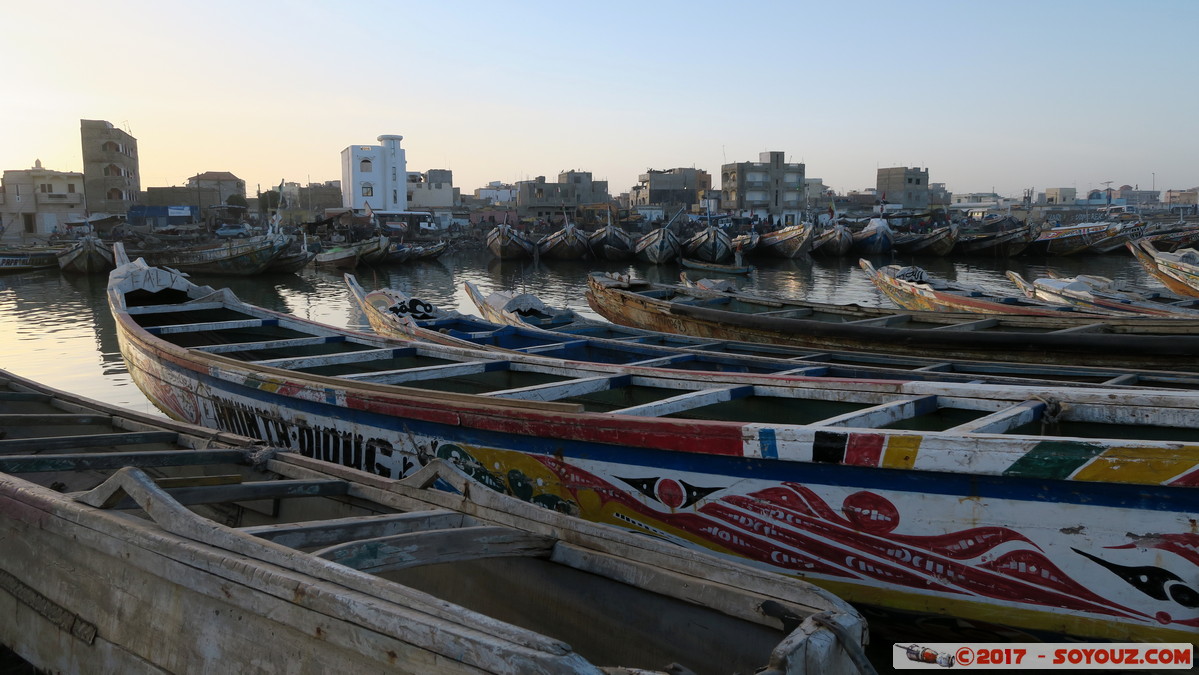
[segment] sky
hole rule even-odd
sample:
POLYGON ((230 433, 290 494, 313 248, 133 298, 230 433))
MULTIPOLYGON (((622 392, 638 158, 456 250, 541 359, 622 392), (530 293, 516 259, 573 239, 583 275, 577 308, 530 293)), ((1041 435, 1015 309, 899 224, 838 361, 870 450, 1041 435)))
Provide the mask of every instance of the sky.
POLYGON ((791 0, 742 3, 673 0, 568 2, 229 0, 188 3, 157 0, 63 1, 50 10, 35 3, 5 3, 0 51, 7 101, 0 108, 0 169, 27 169, 38 159, 49 170, 82 171, 79 119, 105 119, 138 139, 142 187, 184 185, 188 177, 206 171, 229 171, 246 181, 250 195, 285 180, 303 183, 340 179, 340 150, 352 144, 374 144, 381 134, 403 134, 409 172, 450 168, 464 195, 492 181, 514 182, 571 170, 589 171, 615 194, 627 191, 648 168, 699 167, 718 180, 721 164, 756 160, 762 151, 780 151, 837 192, 873 188, 878 167, 927 167, 930 180, 958 193, 995 191, 1008 197, 1052 187, 1180 189, 1199 186, 1199 39, 1199 2, 1192 0, 927 1, 791 0))

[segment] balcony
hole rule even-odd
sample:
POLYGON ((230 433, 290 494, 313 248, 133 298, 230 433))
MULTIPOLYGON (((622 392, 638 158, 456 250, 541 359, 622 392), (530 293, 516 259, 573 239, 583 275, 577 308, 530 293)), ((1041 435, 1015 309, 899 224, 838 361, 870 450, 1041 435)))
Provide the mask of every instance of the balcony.
POLYGON ((83 194, 78 192, 74 193, 51 193, 35 192, 36 203, 40 205, 66 205, 70 206, 81 205, 83 202, 83 194))

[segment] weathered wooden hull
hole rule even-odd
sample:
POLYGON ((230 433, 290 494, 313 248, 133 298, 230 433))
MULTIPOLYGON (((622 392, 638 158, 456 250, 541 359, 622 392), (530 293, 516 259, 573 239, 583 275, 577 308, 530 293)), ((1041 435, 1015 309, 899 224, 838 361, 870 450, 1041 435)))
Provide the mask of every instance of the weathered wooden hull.
POLYGON ((762 234, 757 248, 757 252, 764 255, 787 259, 797 258, 809 252, 812 246, 813 230, 811 226, 801 224, 785 227, 778 230, 762 234))
POLYGON ((810 251, 812 255, 831 257, 842 257, 848 254, 853 246, 853 233, 846 226, 837 224, 814 236, 810 251))
POLYGON ((715 263, 722 263, 732 258, 733 254, 730 237, 722 230, 714 226, 707 226, 681 244, 680 256, 696 260, 715 263))
MULTIPOLYGON (((1053 317, 1072 312, 1075 308, 1053 305, 1020 296, 999 297, 940 282, 940 287, 927 282, 915 282, 899 278, 896 273, 910 268, 897 268, 894 264, 877 270, 869 261, 862 259, 859 264, 874 285, 896 305, 905 309, 921 311, 1053 317)), ((1096 315, 1110 314, 1110 310, 1102 310, 1092 306, 1096 315)))
POLYGON ((536 245, 510 226, 502 225, 494 228, 487 234, 487 246, 492 255, 502 260, 510 260, 532 258, 536 245))
POLYGON ((22 250, 18 249, 0 250, 0 274, 22 272, 57 267, 59 266, 57 249, 22 250))
POLYGON ((352 270, 356 268, 359 262, 359 252, 356 248, 338 247, 330 250, 319 252, 313 259, 313 265, 319 267, 343 270, 352 270))
POLYGON ((1039 230, 1036 225, 1028 225, 1005 231, 989 233, 961 233, 953 250, 954 254, 972 256, 1012 257, 1023 253, 1037 237, 1039 230))
POLYGON ((631 259, 634 254, 633 249, 634 243, 630 235, 622 229, 613 225, 607 225, 588 236, 588 244, 590 249, 597 257, 614 261, 621 261, 631 259))
POLYGON ((540 258, 567 260, 581 260, 592 254, 585 234, 572 224, 568 224, 561 229, 547 236, 536 244, 540 258))
POLYGON ((865 622, 847 604, 814 587, 708 557, 685 560, 668 544, 581 521, 486 489, 469 490, 467 476, 434 459, 407 481, 392 480, 262 447, 250 440, 133 413, 66 394, 0 372, 5 437, 0 464, 0 536, 10 543, 0 564, 1 641, 44 672, 323 672, 600 673, 604 664, 654 669, 662 658, 743 673, 766 666, 793 673, 852 672, 850 654, 860 655, 865 622), (799 631, 754 610, 768 597, 802 621, 799 631), (680 612, 696 629, 663 631, 654 628, 663 612, 680 612), (616 624, 639 635, 640 647, 628 643, 616 624), (812 612, 824 611, 829 624, 818 623, 812 612), (830 625, 847 638, 843 651, 830 625), (146 517, 128 517, 128 509, 141 509, 146 517), (560 625, 566 614, 580 629, 560 625))
MULTIPOLYGON (((155 275, 129 285, 137 271, 119 267, 109 288, 124 356, 136 384, 167 414, 217 428, 229 428, 319 459, 395 476, 412 472, 427 455, 452 459, 482 483, 535 500, 557 503, 595 520, 753 561, 764 569, 805 576, 851 600, 898 609, 1015 625, 1027 630, 1122 640, 1188 641, 1195 636, 1199 613, 1183 593, 1172 599, 1164 581, 1148 595, 1137 583, 1141 570, 1154 569, 1154 579, 1193 580, 1199 568, 1193 524, 1199 468, 1189 445, 1159 441, 1116 441, 994 433, 998 412, 966 425, 983 433, 925 432, 862 426, 875 408, 831 426, 661 417, 683 399, 607 413, 583 410, 571 402, 522 401, 413 388, 310 374, 233 358, 235 346, 216 355, 179 346, 147 332, 123 307, 124 290, 178 287, 181 280, 155 275)), ((1148 401, 1123 400, 1125 415, 1165 415, 1163 406, 1194 399, 1190 394, 1171 394, 1148 401)), ((842 387, 913 393, 904 383, 846 383, 842 387)), ((770 387, 769 379, 722 379, 730 387, 770 387)), ((293 317, 255 310, 294 329, 309 324, 293 317)), ((1062 414, 1080 416, 1091 407, 1070 397, 1062 414)), ((1047 405, 1033 401, 1010 411, 1040 411, 1047 405)), ((712 373, 694 373, 689 380, 720 381, 712 373)), ((149 324, 178 324, 178 317, 163 316, 149 324)), ((650 369, 611 372, 647 376, 650 369)), ((188 291, 198 302, 212 295, 188 291)), ((1196 412, 1176 409, 1189 422, 1196 412)), ((547 393, 558 384, 534 388, 547 393)))
POLYGON ((1027 250, 1029 254, 1057 257, 1071 255, 1088 249, 1095 243, 1104 239, 1113 234, 1114 227, 1108 223, 1072 226, 1042 230, 1029 246, 1027 250))
POLYGON ((941 257, 949 254, 957 243, 958 230, 957 226, 945 226, 929 232, 915 235, 897 235, 893 244, 895 249, 904 253, 936 256, 941 257))
POLYGON ((1182 306, 1171 303, 1161 303, 1143 300, 1107 293, 1080 283, 1073 283, 1068 279, 1037 279, 1030 282, 1014 271, 1007 271, 1007 276, 1027 297, 1057 304, 1074 306, 1085 312, 1119 312, 1128 314, 1161 317, 1199 318, 1199 311, 1191 306, 1182 306))
POLYGON ((698 271, 737 275, 745 275, 751 273, 755 267, 748 265, 726 265, 711 263, 703 261, 682 258, 679 263, 685 268, 698 271))
MULTIPOLYGON (((1190 297, 1199 297, 1199 266, 1186 264, 1177 258, 1180 253, 1173 253, 1163 257, 1150 240, 1139 240, 1132 242, 1128 242, 1126 246, 1146 270, 1173 292, 1190 297)), ((1193 249, 1183 249, 1183 251, 1193 251, 1193 249)))
POLYGON ((676 235, 669 228, 661 227, 650 231, 637 240, 634 248, 636 257, 652 264, 666 264, 678 258, 681 250, 681 246, 676 235))
POLYGON ((1196 322, 1184 319, 1135 318, 1119 320, 1109 317, 1018 317, 1018 321, 999 324, 996 318, 981 318, 970 325, 946 312, 943 325, 962 324, 962 330, 937 330, 936 317, 927 315, 917 318, 881 311, 874 325, 830 322, 768 314, 748 314, 706 306, 671 303, 627 292, 592 277, 587 300, 593 309, 612 322, 639 328, 703 337, 822 349, 855 350, 921 356, 935 353, 941 358, 1132 368, 1191 369, 1199 352, 1199 336, 1194 335, 1196 322), (1116 334, 1076 332, 1067 329, 1102 323, 1110 325, 1116 334), (908 321, 933 325, 916 328, 902 327, 908 321), (990 332, 985 328, 1004 325, 1003 332, 990 332), (1154 330, 1152 334, 1122 332, 1154 330))
POLYGON ((65 273, 82 275, 107 274, 115 267, 112 251, 99 239, 95 237, 85 237, 72 246, 58 253, 57 258, 60 269, 65 273))
POLYGON ((852 232, 853 242, 851 249, 855 254, 871 256, 886 253, 892 249, 894 233, 887 225, 871 223, 860 231, 852 232))
POLYGON ((244 276, 256 275, 263 272, 286 249, 290 242, 289 237, 269 237, 245 242, 233 242, 209 247, 181 250, 151 251, 147 250, 139 253, 150 265, 168 267, 191 273, 219 275, 244 276))

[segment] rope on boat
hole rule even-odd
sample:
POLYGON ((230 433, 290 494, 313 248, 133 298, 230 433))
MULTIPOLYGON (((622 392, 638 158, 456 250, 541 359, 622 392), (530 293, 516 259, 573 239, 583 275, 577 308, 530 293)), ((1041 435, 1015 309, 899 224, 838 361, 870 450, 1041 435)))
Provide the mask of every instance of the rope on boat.
POLYGON ((1032 398, 1045 404, 1045 408, 1041 415, 1041 430, 1043 434, 1051 433, 1055 434, 1059 431, 1058 426, 1067 408, 1061 401, 1052 397, 1039 395, 1034 395, 1032 398))
MULTIPOLYGON (((877 675, 877 671, 870 662, 860 641, 849 629, 836 621, 837 612, 829 610, 810 615, 810 619, 815 623, 830 630, 840 643, 846 653, 862 675, 877 675)), ((790 634, 802 623, 803 617, 786 608, 782 604, 772 600, 767 600, 758 608, 767 616, 778 619, 783 623, 783 629, 790 634)), ((768 669, 757 672, 757 675, 783 675, 776 669, 768 669)))

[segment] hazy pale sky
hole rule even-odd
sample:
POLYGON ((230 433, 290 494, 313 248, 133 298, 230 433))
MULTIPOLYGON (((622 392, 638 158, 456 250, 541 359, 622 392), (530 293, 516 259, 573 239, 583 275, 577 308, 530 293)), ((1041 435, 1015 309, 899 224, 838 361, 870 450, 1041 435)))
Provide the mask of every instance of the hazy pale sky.
POLYGON ((38 158, 50 170, 81 171, 79 119, 104 119, 129 130, 139 141, 142 187, 180 185, 200 171, 230 171, 246 181, 250 193, 287 181, 340 179, 340 150, 351 144, 374 144, 379 134, 403 134, 410 171, 449 168, 464 194, 492 180, 511 182, 572 169, 590 171, 615 194, 627 191, 647 168, 695 167, 709 171, 718 187, 720 166, 776 149, 839 192, 873 187, 878 167, 919 166, 956 193, 992 191, 1015 196, 1028 188, 1138 185, 1143 189, 1184 189, 1199 185, 1199 0, 1103 0, 892 2, 885 1, 679 2, 668 0, 594 2, 262 1, 65 0, 52 6, 5 2, 0 57, 6 67, 0 169, 29 169, 38 158))

